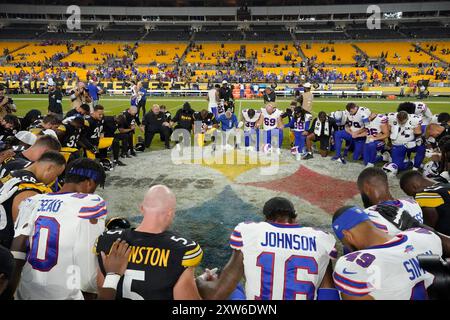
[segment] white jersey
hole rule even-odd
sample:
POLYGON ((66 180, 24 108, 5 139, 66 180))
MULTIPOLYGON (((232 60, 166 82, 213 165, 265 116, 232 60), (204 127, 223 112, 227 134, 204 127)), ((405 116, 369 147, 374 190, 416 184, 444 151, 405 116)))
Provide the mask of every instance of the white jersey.
POLYGON ((261 111, 257 110, 255 110, 255 114, 251 119, 250 116, 248 114, 248 109, 244 109, 243 111, 242 109, 242 114, 244 121, 244 129, 245 131, 249 131, 252 129, 254 129, 256 124, 260 117, 261 113, 261 111))
POLYGON ((277 128, 278 120, 280 117, 282 113, 282 111, 278 109, 274 108, 272 114, 268 114, 267 110, 265 108, 261 108, 261 112, 263 117, 264 130, 271 130, 277 128))
POLYGON ((339 126, 343 126, 346 124, 349 113, 346 111, 342 111, 338 110, 330 113, 330 117, 336 120, 336 125, 339 126))
POLYGON ((371 112, 368 108, 362 107, 358 107, 358 108, 357 112, 353 115, 351 115, 347 110, 346 112, 347 124, 352 132, 355 132, 365 127, 369 122, 369 118, 371 114, 371 112))
POLYGON ((16 292, 16 298, 20 300, 50 300, 83 299, 82 291, 96 293, 97 258, 93 250, 96 240, 104 231, 107 211, 105 202, 99 195, 76 193, 55 194, 37 195, 22 202, 15 228, 15 236, 26 235, 29 239, 29 249, 26 262, 23 269, 20 283, 16 292))
POLYGON ((344 294, 355 296, 362 296, 369 295, 376 300, 421 300, 427 297, 426 290, 433 282, 435 276, 426 272, 420 267, 417 256, 423 254, 429 254, 442 255, 442 246, 440 238, 435 234, 425 229, 417 228, 398 233, 392 240, 380 245, 350 253, 340 258, 336 263, 333 277, 336 288, 344 294))
POLYGON ((217 108, 218 104, 216 100, 216 96, 217 90, 213 88, 214 89, 209 90, 208 93, 208 104, 209 112, 213 111, 212 110, 212 108, 217 108))
POLYGON ((313 117, 311 113, 307 112, 305 115, 304 120, 300 120, 302 119, 300 118, 295 119, 295 117, 293 117, 294 121, 294 126, 293 131, 303 132, 303 131, 307 130, 306 127, 306 123, 308 122, 311 124, 313 117))
POLYGON ((425 103, 421 102, 414 102, 415 106, 416 106, 415 111, 415 115, 421 116, 422 120, 422 125, 427 125, 431 123, 432 121, 433 115, 430 109, 429 109, 425 103))
POLYGON ((316 298, 317 292, 331 258, 336 258, 335 239, 332 235, 319 230, 294 224, 279 224, 264 222, 257 223, 240 223, 235 229, 230 238, 230 244, 231 248, 242 251, 244 259, 244 270, 246 281, 246 299, 251 300, 290 300, 305 299, 312 300, 316 298))
POLYGON ((375 138, 378 134, 382 133, 382 126, 387 124, 388 123, 388 119, 386 115, 384 114, 379 114, 365 127, 368 131, 368 135, 366 141, 367 143, 372 142, 371 138, 375 138))
MULTIPOLYGON (((401 230, 397 229, 392 223, 384 218, 379 212, 375 211, 375 205, 364 210, 368 215, 373 224, 378 228, 392 236, 393 236, 401 232, 401 230)), ((418 222, 423 223, 423 213, 421 208, 419 204, 413 199, 401 199, 397 200, 381 203, 388 205, 393 205, 407 211, 410 215, 418 221, 418 222)))
POLYGON ((408 119, 405 124, 401 125, 398 122, 397 117, 397 113, 389 113, 388 117, 390 128, 391 134, 390 132, 390 137, 393 145, 403 145, 406 143, 415 141, 415 136, 414 131, 417 127, 422 125, 422 120, 420 116, 414 115, 408 115, 408 119))

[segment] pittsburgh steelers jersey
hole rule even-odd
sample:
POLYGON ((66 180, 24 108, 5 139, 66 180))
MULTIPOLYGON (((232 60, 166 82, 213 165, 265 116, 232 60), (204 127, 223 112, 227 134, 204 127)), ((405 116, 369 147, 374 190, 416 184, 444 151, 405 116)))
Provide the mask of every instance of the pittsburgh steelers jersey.
POLYGON ((255 110, 255 114, 251 119, 248 114, 248 109, 244 109, 243 111, 242 109, 242 114, 244 121, 244 130, 247 131, 248 131, 255 128, 256 124, 259 119, 261 115, 261 111, 257 110, 255 110))
POLYGON ((277 128, 278 122, 278 120, 283 112, 281 110, 274 108, 274 109, 271 115, 267 112, 266 108, 261 108, 262 117, 263 117, 264 130, 271 130, 277 128))
MULTIPOLYGON (((408 212, 411 216, 417 220, 418 222, 423 223, 423 213, 421 208, 417 202, 412 199, 398 199, 400 200, 388 201, 379 204, 396 206, 397 207, 408 212)), ((368 215, 373 224, 378 228, 383 231, 393 236, 402 231, 398 229, 391 223, 387 220, 379 213, 375 210, 376 206, 372 206, 364 210, 368 215)))
POLYGON ((13 201, 16 196, 23 192, 28 191, 34 191, 37 193, 46 193, 51 192, 51 189, 42 183, 40 183, 32 172, 25 170, 18 170, 12 172, 8 175, 1 179, 1 183, 4 183, 13 178, 18 178, 19 180, 16 185, 18 188, 16 192, 8 199, 4 201, 1 205, 5 209, 0 212, 0 245, 1 245, 7 248, 10 248, 12 241, 14 237, 14 222, 12 209, 13 205, 13 201))
POLYGON ((82 292, 96 293, 96 287, 97 263, 95 254, 92 249, 98 236, 104 231, 107 212, 105 201, 99 195, 78 193, 51 193, 32 197, 22 202, 15 228, 15 237, 23 235, 29 237, 29 249, 27 253, 27 260, 22 271, 22 279, 27 281, 21 281, 16 292, 16 298, 20 300, 74 300, 83 299, 82 292))
POLYGON ((64 134, 62 138, 60 139, 61 145, 62 147, 75 148, 77 147, 81 132, 81 129, 78 129, 69 123, 65 123, 67 124, 62 124, 59 128, 58 126, 58 131, 62 132, 64 134))
POLYGON ((181 237, 173 232, 167 231, 157 234, 139 232, 132 229, 117 229, 107 231, 99 237, 96 248, 99 259, 100 267, 103 273, 105 273, 102 263, 100 252, 109 252, 114 241, 119 238, 126 241, 131 247, 131 252, 126 272, 119 282, 117 289, 116 299, 149 300, 173 300, 173 289, 182 273, 189 267, 195 267, 200 264, 203 256, 203 251, 197 243, 191 240, 181 237))
POLYGON ((434 208, 438 214, 438 220, 435 229, 442 233, 450 236, 450 184, 442 183, 438 183, 434 185, 426 188, 423 191, 416 194, 415 199, 421 208, 434 208))
POLYGON ((433 118, 433 115, 431 111, 424 102, 413 102, 415 106, 415 115, 417 115, 421 117, 422 119, 422 125, 427 125, 431 123, 433 118))
POLYGON ((366 128, 368 132, 368 136, 365 142, 369 142, 373 141, 369 137, 375 138, 378 134, 382 133, 382 126, 387 124, 388 123, 388 119, 386 115, 382 114, 378 114, 366 127, 366 128))
POLYGON ((335 238, 331 235, 322 231, 307 227, 303 227, 297 224, 280 224, 264 222, 257 223, 240 223, 234 230, 230 238, 230 245, 232 249, 241 251, 244 258, 244 269, 246 281, 246 297, 250 300, 297 300, 301 299, 312 300, 316 298, 317 292, 331 258, 336 258, 335 238))
POLYGON ((352 132, 355 132, 365 127, 369 122, 369 118, 371 114, 371 112, 368 108, 364 107, 358 107, 358 108, 357 112, 353 115, 352 115, 347 111, 345 112, 345 116, 347 119, 347 124, 352 132))
POLYGON ((397 113, 388 113, 388 122, 390 126, 391 131, 390 136, 393 145, 402 145, 409 142, 415 141, 415 136, 414 131, 417 127, 422 125, 422 120, 420 116, 414 115, 409 114, 406 123, 402 125, 399 124, 397 118, 397 113))
POLYGON ((87 126, 84 129, 83 135, 84 133, 84 135, 92 145, 97 147, 99 144, 100 137, 103 131, 104 120, 103 119, 99 120, 97 120, 91 117, 92 116, 87 116, 86 119, 87 126))
POLYGON ((433 275, 425 271, 420 267, 417 256, 423 254, 429 254, 442 255, 442 246, 440 238, 430 231, 420 228, 416 228, 399 233, 386 243, 350 253, 342 257, 337 261, 333 275, 335 287, 344 294, 354 296, 362 296, 369 295, 376 300, 422 300, 427 299, 426 289, 431 285, 434 279, 433 275))

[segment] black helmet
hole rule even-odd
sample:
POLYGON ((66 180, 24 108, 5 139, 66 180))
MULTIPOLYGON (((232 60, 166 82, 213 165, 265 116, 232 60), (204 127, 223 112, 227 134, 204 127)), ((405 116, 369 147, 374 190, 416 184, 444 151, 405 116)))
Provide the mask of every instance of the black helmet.
POLYGON ((127 229, 131 228, 131 224, 130 223, 126 218, 122 217, 113 217, 106 222, 105 226, 107 230, 120 229, 127 229))

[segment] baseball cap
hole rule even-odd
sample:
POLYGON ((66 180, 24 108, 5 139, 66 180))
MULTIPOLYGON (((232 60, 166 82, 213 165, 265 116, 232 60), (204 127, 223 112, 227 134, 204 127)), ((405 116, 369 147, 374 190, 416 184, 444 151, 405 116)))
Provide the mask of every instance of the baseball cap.
POLYGON ((223 84, 228 84, 227 80, 223 80, 222 83, 223 84))
POLYGON ((311 83, 307 82, 302 86, 305 88, 311 88, 311 83))
POLYGON ((31 146, 36 142, 37 138, 34 134, 28 131, 20 131, 16 133, 15 137, 20 141, 31 146))
POLYGON ((47 83, 49 87, 50 86, 55 86, 56 85, 52 78, 49 78, 47 83))
POLYGON ((47 129, 41 132, 45 135, 50 135, 58 139, 58 137, 55 131, 51 129, 47 129))

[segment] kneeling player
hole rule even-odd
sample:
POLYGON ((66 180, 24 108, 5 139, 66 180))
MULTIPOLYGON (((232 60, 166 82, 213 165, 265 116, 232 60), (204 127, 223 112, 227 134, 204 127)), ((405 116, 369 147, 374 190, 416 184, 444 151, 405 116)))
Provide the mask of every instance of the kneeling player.
POLYGON ((320 153, 322 157, 326 157, 330 149, 330 140, 335 131, 339 128, 338 127, 334 118, 328 117, 324 111, 320 111, 318 117, 314 119, 311 126, 308 131, 308 135, 306 140, 306 144, 307 152, 303 157, 304 161, 313 158, 312 147, 312 142, 320 141, 320 153))
POLYGON ((253 150, 255 145, 257 150, 259 145, 259 130, 255 127, 262 113, 258 110, 256 110, 249 108, 251 109, 246 109, 242 110, 243 123, 244 129, 244 139, 245 147, 249 150, 253 150), (252 141, 252 137, 256 136, 256 139, 252 141))
POLYGON ((294 115, 288 124, 285 125, 285 127, 292 128, 294 133, 294 148, 296 148, 296 154, 300 155, 300 154, 304 153, 306 145, 306 136, 308 135, 308 131, 311 123, 312 117, 310 113, 305 111, 300 107, 295 107, 294 111, 294 115))
POLYGON ((377 152, 382 150, 384 147, 384 142, 386 138, 390 135, 387 116, 383 114, 372 114, 370 117, 370 122, 367 127, 365 131, 366 137, 366 142, 364 146, 363 160, 365 165, 368 167, 372 167, 377 162, 383 160, 378 158, 377 157, 377 152))
POLYGON ((272 135, 278 134, 278 144, 275 148, 276 153, 280 153, 280 149, 282 145, 283 137, 283 124, 281 118, 282 111, 277 109, 272 103, 268 103, 264 108, 261 108, 261 115, 260 119, 257 124, 257 128, 260 128, 263 124, 263 130, 258 132, 261 133, 262 131, 262 137, 260 137, 260 141, 265 144, 272 144, 272 135))

